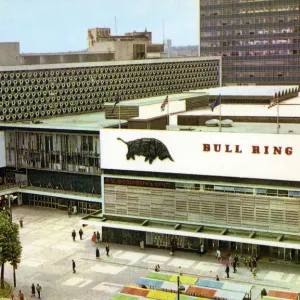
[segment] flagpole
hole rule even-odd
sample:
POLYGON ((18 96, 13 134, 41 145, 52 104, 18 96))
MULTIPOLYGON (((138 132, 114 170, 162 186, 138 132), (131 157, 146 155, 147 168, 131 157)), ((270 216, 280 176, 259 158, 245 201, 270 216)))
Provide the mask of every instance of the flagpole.
POLYGON ((167 130, 169 130, 170 121, 169 120, 169 100, 168 98, 168 102, 167 105, 168 103, 167 110, 167 116, 168 114, 167 119, 167 130))
POLYGON ((277 110, 277 134, 279 134, 279 98, 278 96, 277 110))
POLYGON ((219 132, 222 132, 221 123, 221 95, 220 98, 220 108, 219 112, 220 110, 219 121, 219 132))
POLYGON ((119 102, 119 131, 121 128, 121 124, 120 115, 120 111, 121 107, 119 102))

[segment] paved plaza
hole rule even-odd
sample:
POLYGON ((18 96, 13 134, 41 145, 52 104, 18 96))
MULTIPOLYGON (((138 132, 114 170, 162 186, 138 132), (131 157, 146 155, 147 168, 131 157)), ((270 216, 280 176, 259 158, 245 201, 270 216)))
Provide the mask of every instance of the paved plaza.
MULTIPOLYGON (((300 268, 289 264, 265 263, 259 263, 257 279, 254 279, 252 273, 244 267, 239 267, 237 273, 230 272, 230 279, 226 279, 225 266, 226 260, 217 263, 213 255, 198 256, 194 253, 184 252, 176 252, 174 256, 170 256, 169 251, 164 249, 147 248, 143 252, 138 247, 115 244, 111 244, 110 257, 105 256, 105 243, 99 243, 100 253, 100 259, 96 260, 95 253, 96 245, 91 240, 92 233, 99 229, 89 226, 83 228, 84 233, 83 240, 79 239, 78 231, 80 227, 80 215, 69 218, 66 212, 51 209, 23 206, 13 207, 13 221, 18 223, 20 218, 24 218, 24 228, 19 229, 23 248, 22 260, 17 270, 17 286, 16 291, 20 289, 24 291, 26 299, 30 299, 30 287, 32 283, 39 283, 42 287, 42 299, 61 299, 72 300, 87 299, 91 300, 98 299, 109 299, 112 294, 120 291, 124 285, 135 285, 138 278, 146 275, 149 270, 153 271, 156 264, 160 264, 162 272, 172 272, 177 273, 180 265, 183 274, 212 279, 218 274, 223 281, 253 284, 252 299, 259 299, 261 288, 300 291, 300 268), (72 240, 71 233, 74 228, 77 233, 76 242, 72 240), (77 273, 72 273, 72 258, 76 263, 77 273)), ((5 278, 9 283, 13 283, 12 269, 9 264, 6 264, 5 278)))

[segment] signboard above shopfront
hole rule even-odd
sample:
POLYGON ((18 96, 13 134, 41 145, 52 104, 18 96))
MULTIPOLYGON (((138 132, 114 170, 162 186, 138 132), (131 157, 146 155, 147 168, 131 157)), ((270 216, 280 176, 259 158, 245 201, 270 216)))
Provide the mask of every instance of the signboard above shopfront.
POLYGON ((105 129, 100 131, 101 159, 101 168, 106 169, 183 174, 249 178, 299 181, 298 170, 300 166, 300 136, 283 134, 255 134, 215 132, 193 132, 171 131, 137 130, 117 130, 105 129))

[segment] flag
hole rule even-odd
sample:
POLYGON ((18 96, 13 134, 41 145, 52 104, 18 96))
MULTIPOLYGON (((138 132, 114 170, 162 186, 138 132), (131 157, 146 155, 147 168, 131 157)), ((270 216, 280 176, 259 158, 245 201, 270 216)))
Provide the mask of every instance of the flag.
POLYGON ((209 105, 212 111, 213 111, 215 107, 220 105, 221 103, 221 95, 219 95, 217 99, 209 105))
POLYGON ((165 107, 168 103, 168 95, 161 105, 161 111, 164 111, 165 107))
POLYGON ((279 103, 278 98, 275 98, 270 104, 268 107, 268 109, 269 109, 274 106, 278 105, 278 101, 279 103))
POLYGON ((88 32, 89 38, 92 44, 92 46, 94 46, 95 40, 91 30, 88 30, 88 32))
POLYGON ((113 114, 116 106, 116 105, 120 103, 120 99, 119 96, 117 96, 112 110, 112 112, 113 114))

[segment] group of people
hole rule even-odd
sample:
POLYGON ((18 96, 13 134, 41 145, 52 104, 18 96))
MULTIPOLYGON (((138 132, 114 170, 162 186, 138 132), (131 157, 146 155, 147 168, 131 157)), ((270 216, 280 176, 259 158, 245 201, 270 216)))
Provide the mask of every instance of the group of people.
MULTIPOLYGON (((76 239, 76 237, 77 235, 75 230, 73 230, 71 235, 73 239, 74 242, 76 239)), ((80 228, 79 233, 78 231, 80 238, 81 241, 83 238, 83 233, 84 235, 82 228, 80 228)))
MULTIPOLYGON (((36 291, 38 295, 38 299, 41 299, 41 295, 42 287, 38 284, 37 283, 36 287, 34 283, 32 283, 31 288, 31 297, 35 297, 36 295, 36 291)), ((18 299, 21 300, 25 300, 25 296, 22 290, 19 290, 18 295, 18 299)), ((12 300, 16 299, 15 298, 15 296, 13 292, 11 292, 10 296, 12 300)))
MULTIPOLYGON (((247 267, 249 266, 250 270, 253 274, 254 279, 256 279, 257 273, 257 259, 256 252, 254 252, 248 261, 245 257, 244 260, 244 266, 247 267)), ((226 277, 229 278, 230 270, 230 264, 233 268, 233 273, 237 273, 237 268, 240 264, 239 263, 239 259, 237 254, 236 253, 234 257, 233 258, 230 254, 229 261, 228 265, 227 263, 225 269, 226 277)), ((218 260, 222 260, 221 251, 218 249, 216 252, 216 259, 218 260)), ((219 281, 219 277, 220 276, 216 275, 216 280, 219 281)))
MULTIPOLYGON (((109 244, 107 243, 105 247, 107 257, 108 255, 109 257, 110 248, 109 244)), ((99 259, 100 257, 100 251, 98 247, 96 247, 96 258, 99 259)))
POLYGON ((92 236, 92 241, 96 243, 96 242, 99 243, 100 241, 101 236, 100 235, 99 231, 96 232, 98 233, 94 232, 92 236))

